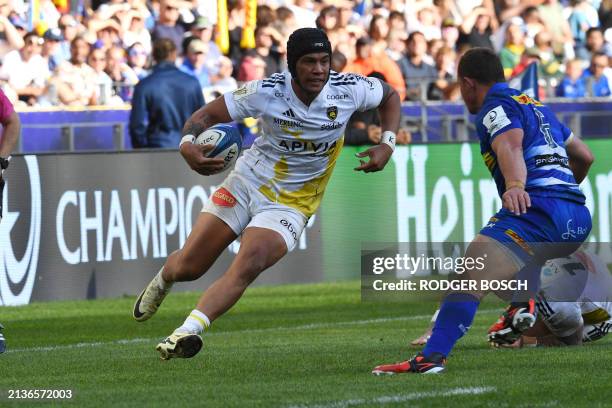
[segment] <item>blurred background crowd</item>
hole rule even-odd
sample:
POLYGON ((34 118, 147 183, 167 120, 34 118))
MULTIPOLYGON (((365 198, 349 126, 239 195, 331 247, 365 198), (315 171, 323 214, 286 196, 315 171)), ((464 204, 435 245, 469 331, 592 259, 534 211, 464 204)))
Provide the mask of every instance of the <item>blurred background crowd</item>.
POLYGON ((333 46, 333 70, 383 76, 407 100, 455 100, 460 97, 456 79, 456 64, 461 54, 473 46, 489 47, 499 53, 508 78, 518 74, 534 60, 539 63, 540 95, 544 97, 609 97, 612 80, 612 0, 376 0, 194 0, 190 1, 168 0, 89 1, 61 0, 0 0, 0 81, 3 92, 16 104, 41 107, 56 106, 119 105, 130 103, 135 85, 150 73, 156 62, 152 59, 152 43, 166 37, 174 42, 179 53, 176 63, 179 69, 197 78, 207 101, 216 95, 237 88, 241 82, 262 78, 285 68, 285 44, 290 33, 299 27, 316 26, 326 31, 333 46))

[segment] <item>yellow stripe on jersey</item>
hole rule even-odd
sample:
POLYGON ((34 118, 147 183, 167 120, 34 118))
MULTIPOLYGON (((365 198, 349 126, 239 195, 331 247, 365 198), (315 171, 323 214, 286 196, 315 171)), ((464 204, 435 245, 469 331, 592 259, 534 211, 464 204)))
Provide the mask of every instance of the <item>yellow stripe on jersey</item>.
POLYGON ((544 106, 541 102, 525 94, 521 94, 519 95, 515 95, 511 96, 512 98, 520 104, 526 105, 528 104, 532 104, 536 106, 544 106))
POLYGON ((605 309, 599 308, 587 313, 582 315, 584 324, 596 324, 601 323, 610 319, 609 313, 605 309))
POLYGON ((492 171, 496 164, 496 160, 494 156, 489 152, 487 152, 482 155, 484 160, 485 164, 489 170, 490 171, 492 171))
POLYGON ((328 161, 325 171, 319 176, 307 182, 300 188, 294 191, 288 191, 281 188, 278 193, 275 193, 272 187, 276 182, 285 180, 289 174, 287 162, 284 156, 275 164, 274 171, 274 178, 267 184, 260 186, 259 191, 270 200, 296 209, 308 217, 312 216, 316 211, 322 199, 324 192, 343 146, 343 137, 336 142, 336 146, 327 151, 328 161))

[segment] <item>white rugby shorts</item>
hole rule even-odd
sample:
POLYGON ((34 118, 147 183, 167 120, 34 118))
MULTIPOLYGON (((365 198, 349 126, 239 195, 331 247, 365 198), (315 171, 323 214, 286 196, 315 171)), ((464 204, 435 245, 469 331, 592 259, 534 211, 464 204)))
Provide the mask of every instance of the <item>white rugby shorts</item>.
POLYGON ((269 229, 278 232, 285 241, 288 251, 293 250, 297 244, 308 220, 306 216, 297 210, 282 204, 271 201, 249 182, 237 173, 232 171, 203 207, 202 212, 207 212, 216 216, 226 223, 237 235, 241 234, 246 227, 256 227, 269 229))

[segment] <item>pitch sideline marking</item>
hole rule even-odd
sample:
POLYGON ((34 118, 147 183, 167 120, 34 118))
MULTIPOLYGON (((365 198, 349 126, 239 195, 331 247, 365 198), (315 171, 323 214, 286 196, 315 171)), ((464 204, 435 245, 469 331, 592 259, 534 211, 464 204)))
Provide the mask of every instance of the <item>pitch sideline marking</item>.
MULTIPOLYGON (((242 334, 259 333, 282 331, 305 330, 343 326, 383 323, 397 321, 405 321, 426 319, 430 319, 432 315, 417 315, 415 316, 402 316, 390 318, 381 318, 325 323, 315 323, 296 326, 274 327, 258 329, 245 329, 213 332, 207 333, 206 336, 212 336, 242 334)), ((41 352, 92 347, 97 347, 113 345, 133 344, 157 341, 161 340, 160 336, 155 338, 141 338, 123 339, 104 342, 86 342, 62 345, 25 348, 9 349, 6 353, 34 352, 41 352)), ((488 309, 477 312, 480 314, 500 313, 498 309, 488 309)))
POLYGON ((435 391, 417 392, 401 395, 397 395, 383 396, 370 399, 357 399, 334 401, 328 403, 311 405, 310 404, 289 406, 288 408, 345 408, 350 406, 363 405, 368 405, 394 403, 398 403, 429 398, 444 397, 464 395, 478 395, 497 391, 496 387, 463 387, 455 388, 444 391, 435 391))

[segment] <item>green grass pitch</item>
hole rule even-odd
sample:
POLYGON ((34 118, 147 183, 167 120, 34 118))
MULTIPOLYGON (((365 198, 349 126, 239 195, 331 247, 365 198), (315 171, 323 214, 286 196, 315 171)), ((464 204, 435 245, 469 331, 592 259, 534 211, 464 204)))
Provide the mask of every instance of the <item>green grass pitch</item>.
POLYGON ((496 350, 488 347, 485 340, 486 328, 499 316, 499 304, 483 304, 470 331, 460 342, 451 356, 446 373, 435 376, 406 375, 383 377, 372 376, 369 371, 377 364, 398 361, 411 356, 417 350, 408 346, 408 341, 422 333, 436 304, 394 303, 361 303, 358 282, 264 287, 248 290, 244 298, 204 336, 204 349, 194 359, 161 361, 154 349, 158 341, 179 325, 196 302, 198 293, 172 293, 154 318, 142 324, 131 319, 132 298, 76 302, 38 303, 23 307, 0 308, 1 321, 6 327, 9 352, 0 356, 0 406, 151 407, 338 407, 371 406, 449 407, 464 406, 497 407, 612 407, 612 342, 609 337, 583 347, 550 349, 496 350), (8 400, 10 389, 72 389, 72 400, 8 400))

